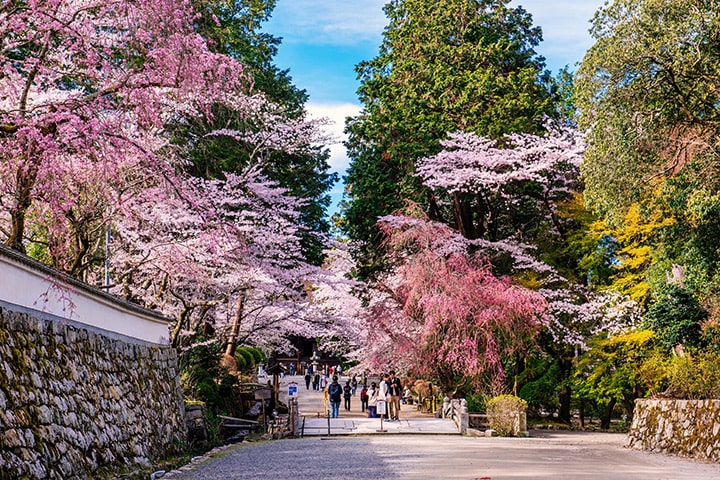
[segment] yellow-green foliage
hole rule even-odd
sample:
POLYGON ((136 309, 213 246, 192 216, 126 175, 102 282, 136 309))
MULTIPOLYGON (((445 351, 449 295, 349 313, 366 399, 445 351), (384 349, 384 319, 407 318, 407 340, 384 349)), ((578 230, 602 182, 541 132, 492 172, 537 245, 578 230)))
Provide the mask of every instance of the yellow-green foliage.
POLYGON ((654 333, 649 330, 636 330, 630 332, 609 337, 604 332, 589 342, 590 349, 579 358, 575 372, 576 388, 579 394, 587 398, 594 398, 599 400, 633 398, 639 397, 658 392, 664 388, 667 378, 666 358, 656 346, 654 333))
POLYGON ((502 395, 491 398, 487 403, 487 413, 490 426, 501 436, 512 436, 516 434, 516 423, 518 415, 526 411, 527 407, 527 402, 521 398, 511 395, 502 395))
POLYGON ((720 398, 720 355, 713 353, 701 353, 695 356, 677 356, 673 358, 670 368, 670 385, 665 393, 670 396, 683 399, 713 399, 720 398))
POLYGON ((655 244, 660 230, 673 224, 674 220, 663 216, 662 212, 655 210, 649 212, 643 211, 639 205, 635 204, 629 208, 623 219, 623 224, 616 228, 611 228, 602 221, 597 221, 590 226, 590 235, 599 238, 603 235, 609 235, 616 239, 620 246, 616 253, 618 263, 615 267, 612 288, 629 296, 636 301, 642 303, 646 300, 650 288, 647 281, 647 271, 654 262, 655 244))
POLYGON ((614 285, 619 291, 625 293, 638 302, 643 302, 648 295, 649 287, 646 280, 646 269, 651 265, 651 244, 653 233, 663 225, 662 219, 655 213, 651 218, 647 218, 642 213, 638 205, 633 205, 625 215, 623 226, 614 232, 615 236, 622 247, 618 253, 620 262, 617 268, 618 272, 614 285))

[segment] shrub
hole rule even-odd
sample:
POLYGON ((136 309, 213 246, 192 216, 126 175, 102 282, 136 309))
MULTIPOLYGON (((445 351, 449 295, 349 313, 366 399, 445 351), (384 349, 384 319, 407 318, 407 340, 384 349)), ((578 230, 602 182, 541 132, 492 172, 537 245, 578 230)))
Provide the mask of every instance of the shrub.
POLYGON ((264 363, 266 358, 264 354, 260 348, 256 347, 247 347, 247 350, 253 355, 254 359, 254 364, 256 365, 264 363))
POLYGON ((246 357, 239 352, 236 352, 235 357, 237 361, 237 365, 238 371, 241 371, 247 368, 247 362, 246 357))
POLYGON ((501 436, 512 436, 518 433, 516 429, 516 424, 518 415, 525 412, 527 408, 527 402, 518 397, 511 395, 501 395, 490 399, 487 403, 487 411, 490 427, 496 431, 501 436))
POLYGON ((205 377, 196 385, 195 390, 196 398, 206 403, 207 406, 211 409, 216 408, 220 399, 218 386, 211 377, 205 377))
POLYGON ((669 387, 665 393, 669 396, 681 399, 709 399, 720 398, 720 356, 713 353, 701 353, 694 357, 675 357, 670 367, 670 374, 669 387))
POLYGON ((485 395, 481 394, 473 394, 471 395, 467 395, 466 398, 468 410, 470 412, 482 412, 486 411, 486 405, 487 399, 485 395))
POLYGON ((255 365, 255 357, 248 347, 241 347, 236 349, 236 357, 240 357, 240 356, 244 357, 245 361, 244 367, 238 367, 240 371, 244 368, 248 369, 252 369, 255 365))

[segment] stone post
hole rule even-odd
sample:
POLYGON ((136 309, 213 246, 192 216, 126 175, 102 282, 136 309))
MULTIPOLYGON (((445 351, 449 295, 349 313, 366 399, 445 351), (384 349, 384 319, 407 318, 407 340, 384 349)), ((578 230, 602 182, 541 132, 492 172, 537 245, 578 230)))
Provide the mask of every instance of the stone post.
POLYGON ((443 399, 442 415, 442 418, 452 418, 452 409, 451 402, 449 397, 445 396, 443 399))
POLYGON ((461 435, 467 434, 468 429, 469 425, 469 413, 466 399, 462 398, 460 402, 459 423, 459 429, 461 435))
POLYGON ((529 435, 527 429, 527 421, 526 412, 522 411, 517 413, 515 419, 513 427, 513 433, 515 436, 526 437, 529 435))

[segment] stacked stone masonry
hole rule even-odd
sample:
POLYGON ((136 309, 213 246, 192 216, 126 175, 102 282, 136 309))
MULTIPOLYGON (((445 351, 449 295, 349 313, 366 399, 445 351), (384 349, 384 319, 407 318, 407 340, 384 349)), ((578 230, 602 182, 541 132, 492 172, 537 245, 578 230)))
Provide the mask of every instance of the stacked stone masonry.
POLYGON ((113 478, 124 472, 152 468, 153 462, 182 451, 185 438, 182 400, 179 388, 176 351, 167 347, 115 338, 63 320, 0 307, 0 479, 84 479, 113 478))
POLYGON ((669 400, 643 399, 636 401, 632 424, 628 437, 627 445, 631 448, 665 453, 707 461, 720 462, 720 400, 669 400))

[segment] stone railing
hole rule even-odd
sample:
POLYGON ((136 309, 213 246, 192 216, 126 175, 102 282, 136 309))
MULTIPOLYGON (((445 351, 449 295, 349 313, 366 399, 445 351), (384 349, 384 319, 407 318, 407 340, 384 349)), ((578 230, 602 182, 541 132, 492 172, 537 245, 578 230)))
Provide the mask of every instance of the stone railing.
POLYGON ((448 397, 443 398, 442 418, 448 418, 453 420, 457 426, 460 434, 467 434, 469 425, 469 414, 466 399, 451 399, 448 397))
POLYGON ((632 423, 628 435, 627 446, 631 448, 664 453, 716 462, 720 461, 720 400, 680 400, 658 399, 637 399, 635 406, 632 423))

